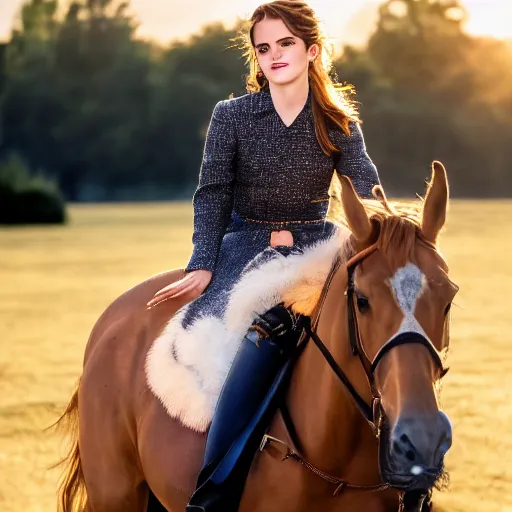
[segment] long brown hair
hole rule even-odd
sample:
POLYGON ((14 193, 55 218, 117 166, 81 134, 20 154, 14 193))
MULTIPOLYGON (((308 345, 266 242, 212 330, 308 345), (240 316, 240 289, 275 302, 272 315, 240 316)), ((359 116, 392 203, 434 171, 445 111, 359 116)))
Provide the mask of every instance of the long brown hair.
POLYGON ((328 44, 325 36, 321 29, 319 21, 313 9, 305 2, 298 0, 277 0, 258 6, 248 21, 248 27, 243 29, 240 35, 249 71, 246 77, 246 88, 249 93, 257 92, 268 87, 268 81, 259 68, 254 43, 253 33, 255 24, 266 18, 281 19, 290 32, 304 41, 308 50, 313 44, 318 44, 319 52, 317 56, 309 65, 309 81, 312 92, 312 106, 317 140, 325 154, 330 155, 339 151, 329 138, 328 133, 328 125, 340 128, 349 136, 349 121, 360 122, 354 102, 349 97, 354 91, 352 86, 342 85, 333 81, 331 74, 335 75, 332 64, 332 48, 328 44))

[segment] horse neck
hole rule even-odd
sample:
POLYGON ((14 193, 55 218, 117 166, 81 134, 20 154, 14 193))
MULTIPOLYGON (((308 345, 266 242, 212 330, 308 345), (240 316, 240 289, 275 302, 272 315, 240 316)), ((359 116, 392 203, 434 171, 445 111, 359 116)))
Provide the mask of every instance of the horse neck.
MULTIPOLYGON (((363 451, 374 458, 377 472, 377 445, 371 430, 365 420, 355 406, 352 399, 315 344, 311 339, 296 365, 287 397, 290 414, 297 432, 303 454, 309 461, 326 471, 341 476, 346 476, 352 461, 356 458, 360 459, 363 451)), ((328 333, 318 332, 333 356, 362 396, 368 399, 366 379, 357 359, 352 356, 348 344, 348 339, 335 343, 328 343, 328 333)), ((342 318, 346 319, 346 307, 344 309, 342 318)), ((335 332, 335 325, 331 332, 335 332)))

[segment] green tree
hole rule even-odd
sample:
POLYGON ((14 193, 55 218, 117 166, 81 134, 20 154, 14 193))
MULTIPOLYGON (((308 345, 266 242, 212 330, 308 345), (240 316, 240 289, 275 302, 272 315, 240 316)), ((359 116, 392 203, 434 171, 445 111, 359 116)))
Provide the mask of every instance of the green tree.
POLYGON ((206 27, 198 34, 192 37, 188 41, 175 43, 160 57, 154 79, 159 84, 153 97, 151 114, 152 118, 150 139, 155 143, 151 163, 169 177, 173 175, 175 184, 181 187, 186 186, 190 189, 196 185, 206 130, 215 103, 231 94, 237 96, 245 93, 245 67, 239 52, 229 41, 236 36, 238 28, 227 30, 220 24, 214 24, 206 27))
MULTIPOLYGON (((464 32, 466 14, 460 3, 454 0, 388 0, 382 4, 377 28, 370 38, 366 49, 361 51, 350 49, 338 63, 342 76, 355 76, 354 82, 359 87, 357 72, 366 71, 366 80, 362 80, 361 99, 369 148, 381 170, 383 178, 397 194, 411 194, 419 172, 428 175, 428 163, 434 159, 441 159, 449 166, 453 192, 460 195, 484 194, 491 195, 501 189, 502 193, 510 193, 511 181, 505 178, 504 156, 511 153, 501 128, 511 125, 512 112, 506 113, 501 109, 510 103, 510 86, 506 90, 498 78, 500 74, 510 75, 509 71, 503 73, 497 63, 487 64, 489 84, 501 84, 501 98, 493 109, 484 100, 486 95, 481 74, 481 66, 474 65, 476 55, 483 56, 490 43, 478 38, 472 38, 464 32), (497 128, 497 133, 481 129, 485 126, 497 128), (486 172, 477 172, 475 164, 486 172), (502 187, 507 181, 509 189, 502 187), (385 86, 376 88, 377 83, 385 86)), ((512 85, 512 77, 506 76, 506 83, 512 85)), ((500 53, 496 47, 489 55, 500 53)), ((496 44, 503 49, 503 43, 496 44)))
POLYGON ((18 25, 13 29, 11 39, 5 51, 5 83, 0 97, 3 131, 3 154, 13 151, 24 155, 31 167, 40 167, 51 168, 51 155, 54 148, 51 133, 60 108, 59 101, 55 88, 56 78, 53 73, 52 54, 52 45, 57 26, 55 15, 57 6, 55 1, 34 0, 22 6, 18 25))
MULTIPOLYGON (((25 0, 8 44, 0 47, 0 159, 14 152, 21 155, 30 168, 50 169, 68 199, 83 200, 189 197, 196 185, 208 122, 216 101, 244 93, 245 62, 232 41, 239 29, 213 23, 185 41, 175 42, 166 47, 136 38, 136 22, 130 15, 126 3, 115 0, 73 0, 61 15, 56 0, 25 0)), ((508 136, 512 128, 512 52, 510 46, 500 41, 471 37, 464 32, 465 12, 457 0, 388 0, 382 3, 378 24, 365 49, 347 48, 335 64, 340 80, 356 85, 369 152, 376 162, 386 187, 393 193, 409 195, 417 189, 418 175, 428 176, 430 160, 441 159, 448 165, 454 195, 512 195, 512 178, 507 174, 512 151, 508 136)))
POLYGON ((79 192, 87 183, 105 189, 132 184, 144 179, 140 174, 144 161, 145 129, 148 123, 148 106, 150 94, 149 77, 151 71, 150 46, 134 38, 135 23, 126 13, 126 5, 104 0, 100 2, 72 3, 55 41, 55 72, 59 78, 59 97, 65 112, 54 134, 61 151, 61 182, 68 195, 78 196, 79 192))

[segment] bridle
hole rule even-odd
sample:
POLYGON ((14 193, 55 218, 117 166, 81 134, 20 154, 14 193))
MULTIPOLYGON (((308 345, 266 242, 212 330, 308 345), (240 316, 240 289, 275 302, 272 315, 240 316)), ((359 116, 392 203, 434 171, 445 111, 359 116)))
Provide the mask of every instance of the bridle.
MULTIPOLYGON (((341 368, 316 332, 312 325, 309 317, 305 318, 305 330, 307 337, 313 340, 334 372, 345 386, 352 397, 357 408, 370 425, 377 437, 379 433, 379 424, 382 416, 381 399, 375 384, 374 374, 383 357, 395 347, 407 344, 420 344, 426 347, 440 373, 440 378, 447 374, 448 368, 444 368, 442 357, 440 353, 429 339, 417 332, 404 332, 393 338, 383 345, 371 361, 362 344, 358 323, 354 297, 355 293, 354 280, 354 274, 358 265, 378 249, 375 244, 355 255, 346 265, 348 280, 347 288, 345 292, 347 299, 348 325, 349 341, 353 357, 357 355, 365 372, 372 395, 371 406, 359 395, 341 368)), ((333 277, 340 265, 339 257, 330 272, 324 288, 316 317, 315 326, 318 322, 322 307, 333 277)))
MULTIPOLYGON (((361 339, 355 303, 354 273, 358 265, 377 250, 376 243, 354 255, 346 264, 347 276, 347 288, 344 294, 347 298, 347 315, 349 339, 352 355, 358 357, 364 370, 372 396, 372 400, 370 405, 361 397, 316 331, 322 309, 334 276, 341 266, 341 257, 337 257, 325 282, 314 316, 315 320, 311 322, 311 317, 303 317, 304 325, 303 334, 299 342, 296 360, 311 338, 333 371, 349 393, 356 407, 372 429, 376 437, 380 436, 381 426, 384 415, 381 405, 381 397, 376 387, 374 373, 385 355, 397 346, 408 344, 420 344, 427 348, 439 372, 441 378, 449 371, 444 366, 441 354, 429 339, 416 332, 404 332, 396 336, 383 345, 372 360, 368 357, 361 339)), ((291 448, 287 443, 267 434, 263 437, 260 447, 260 452, 272 443, 276 443, 286 448, 286 453, 283 460, 290 458, 296 460, 308 469, 330 483, 336 484, 334 496, 338 495, 347 488, 371 491, 378 491, 391 488, 389 484, 366 485, 355 485, 333 476, 325 473, 304 459, 296 448, 299 444, 294 425, 284 399, 280 411, 288 434, 292 442, 291 448)), ((434 244, 428 244, 434 249, 434 244)))

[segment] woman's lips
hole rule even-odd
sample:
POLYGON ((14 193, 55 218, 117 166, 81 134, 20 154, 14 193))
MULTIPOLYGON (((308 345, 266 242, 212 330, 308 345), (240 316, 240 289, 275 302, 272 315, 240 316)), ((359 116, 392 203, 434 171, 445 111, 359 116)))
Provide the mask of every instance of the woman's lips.
POLYGON ((288 66, 288 64, 282 63, 283 64, 272 65, 271 68, 273 70, 275 70, 283 68, 288 66))

